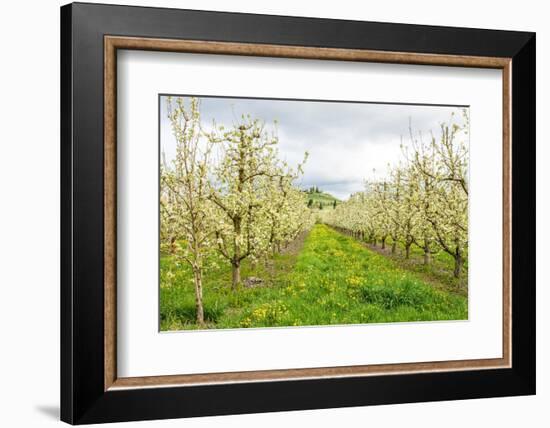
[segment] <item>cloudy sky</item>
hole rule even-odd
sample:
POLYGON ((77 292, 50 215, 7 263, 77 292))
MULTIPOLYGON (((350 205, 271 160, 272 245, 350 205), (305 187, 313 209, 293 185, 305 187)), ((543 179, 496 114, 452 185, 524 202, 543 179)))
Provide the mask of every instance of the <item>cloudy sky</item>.
MULTIPOLYGON (((221 98, 200 97, 200 110, 203 123, 211 123, 214 118, 216 123, 228 127, 237 122, 243 113, 271 124, 277 119, 280 157, 295 165, 303 160, 305 150, 310 154, 304 169, 304 175, 298 184, 303 188, 316 186, 343 200, 353 193, 364 189, 364 179, 385 176, 388 163, 397 164, 402 157, 401 138, 406 146, 409 141, 409 118, 415 131, 421 131, 427 136, 432 129, 436 133, 440 123, 449 120, 452 111, 460 117, 460 107, 455 107, 338 102, 221 98)), ((175 151, 175 143, 166 114, 166 98, 161 96, 160 127, 161 150, 165 153, 167 161, 173 158, 175 151)))

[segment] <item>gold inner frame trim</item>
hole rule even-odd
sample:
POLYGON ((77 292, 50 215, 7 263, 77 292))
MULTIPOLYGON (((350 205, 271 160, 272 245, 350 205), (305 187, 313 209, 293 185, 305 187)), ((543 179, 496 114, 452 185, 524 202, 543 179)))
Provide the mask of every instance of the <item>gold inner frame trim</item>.
POLYGON ((104 36, 104 387, 105 391, 115 389, 230 383, 291 380, 321 378, 358 377, 362 376, 504 368, 511 367, 511 273, 511 186, 512 182, 511 153, 511 58, 428 54, 347 49, 242 43, 110 36, 104 36), (116 318, 116 191, 117 187, 116 154, 116 127, 117 49, 269 57, 406 64, 486 68, 501 69, 503 86, 503 287, 502 358, 391 364, 272 370, 121 378, 117 377, 116 356, 117 329, 116 318))

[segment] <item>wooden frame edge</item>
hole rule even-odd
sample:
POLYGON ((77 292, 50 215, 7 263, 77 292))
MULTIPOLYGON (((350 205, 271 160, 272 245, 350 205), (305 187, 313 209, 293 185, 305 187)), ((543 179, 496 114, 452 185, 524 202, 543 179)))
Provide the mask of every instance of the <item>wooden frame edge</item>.
POLYGON ((326 378, 355 377, 431 372, 510 368, 512 360, 511 279, 511 185, 512 181, 511 160, 511 87, 512 75, 511 58, 429 54, 348 49, 241 43, 112 36, 106 35, 104 41, 104 244, 104 390, 214 384, 326 378), (116 348, 116 54, 117 49, 143 50, 211 54, 369 62, 485 68, 502 69, 503 75, 503 354, 502 358, 449 361, 294 369, 160 376, 117 378, 116 348))
POLYGON ((116 47, 105 39, 104 48, 104 175, 104 354, 104 389, 106 390, 115 382, 117 370, 116 353, 116 237, 116 193, 117 187, 116 174, 116 78, 116 47))
POLYGON ((503 358, 506 362, 508 368, 512 367, 512 209, 512 133, 512 60, 508 60, 502 70, 503 92, 503 120, 502 124, 503 130, 503 153, 502 157, 503 165, 503 219, 503 291, 503 300, 502 304, 503 308, 503 358))
POLYGON ((146 50, 209 54, 269 57, 328 60, 374 62, 404 64, 429 65, 437 65, 484 68, 504 68, 511 59, 508 58, 416 53, 405 52, 364 50, 360 49, 331 48, 265 44, 187 40, 181 40, 137 37, 105 36, 105 45, 109 45, 115 49, 146 50))
POLYGON ((115 390, 148 387, 192 386, 214 384, 274 381, 286 381, 310 379, 361 377, 381 375, 396 375, 416 373, 458 371, 464 371, 474 369, 496 369, 508 367, 504 358, 494 359, 412 363, 327 367, 299 369, 287 369, 199 374, 134 377, 118 378, 108 389, 115 390))

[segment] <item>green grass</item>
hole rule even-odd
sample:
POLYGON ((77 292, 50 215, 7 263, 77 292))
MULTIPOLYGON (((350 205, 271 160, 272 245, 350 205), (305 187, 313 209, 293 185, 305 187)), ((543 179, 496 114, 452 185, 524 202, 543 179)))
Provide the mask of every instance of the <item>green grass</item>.
POLYGON ((311 208, 318 209, 320 204, 324 207, 322 208, 328 207, 332 208, 335 200, 338 204, 340 201, 336 198, 330 194, 326 192, 321 191, 319 192, 311 192, 313 193, 305 192, 306 198, 306 202, 312 199, 312 203, 311 208))
MULTIPOLYGON (((402 268, 392 259, 373 251, 354 239, 340 234, 324 225, 317 224, 305 240, 302 250, 297 254, 278 255, 266 266, 262 264, 254 267, 245 262, 242 270, 242 279, 252 276, 264 279, 263 288, 241 288, 236 293, 230 290, 231 270, 223 263, 209 269, 205 276, 204 293, 204 303, 207 328, 230 328, 296 326, 467 319, 467 297, 435 287, 422 279, 422 275, 402 268)), ((197 329, 194 321, 195 316, 193 286, 189 269, 184 265, 177 265, 173 258, 164 255, 161 259, 161 330, 197 329)), ((211 263, 220 262, 213 256, 211 263)))
POLYGON ((442 250, 432 255, 431 263, 428 266, 423 263, 424 257, 423 250, 416 245, 412 245, 410 249, 410 258, 406 260, 404 245, 399 241, 397 245, 397 250, 395 254, 391 254, 391 249, 392 241, 390 237, 386 242, 386 247, 383 252, 380 241, 375 248, 376 251, 381 252, 386 256, 392 259, 401 268, 421 274, 422 279, 437 287, 442 287, 455 293, 466 295, 468 289, 467 285, 468 277, 468 258, 466 254, 462 272, 460 278, 454 278, 453 274, 454 266, 454 260, 452 256, 442 250))

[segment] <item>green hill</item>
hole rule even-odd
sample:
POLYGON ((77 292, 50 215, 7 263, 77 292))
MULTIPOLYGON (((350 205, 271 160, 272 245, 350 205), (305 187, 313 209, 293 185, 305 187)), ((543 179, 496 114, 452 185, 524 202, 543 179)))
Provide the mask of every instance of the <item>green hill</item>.
POLYGON ((335 201, 337 206, 341 201, 329 193, 325 192, 318 188, 314 187, 306 190, 305 193, 307 202, 309 207, 315 209, 319 209, 321 205, 323 208, 334 207, 335 201))

